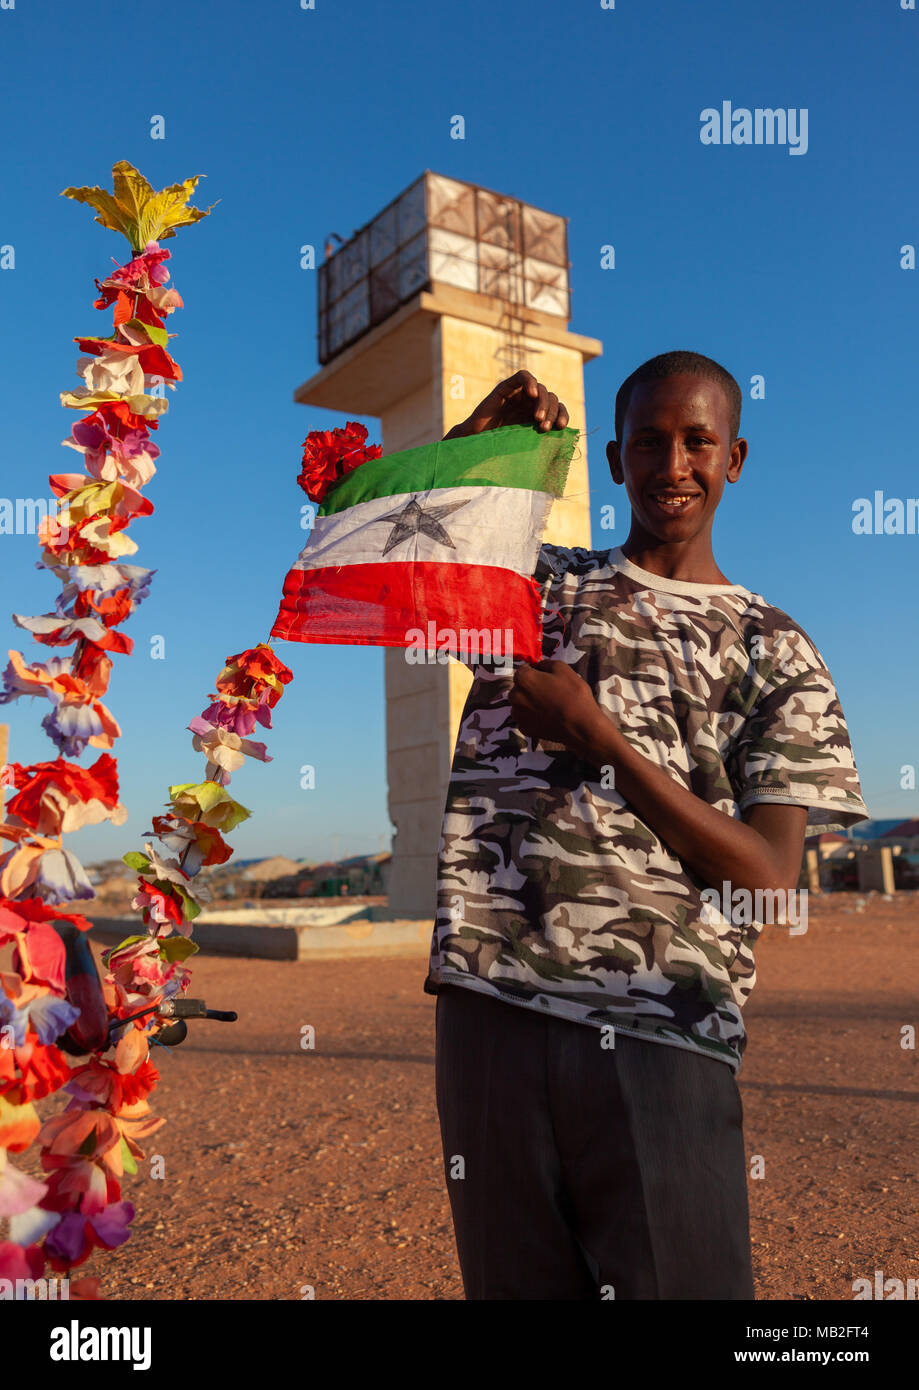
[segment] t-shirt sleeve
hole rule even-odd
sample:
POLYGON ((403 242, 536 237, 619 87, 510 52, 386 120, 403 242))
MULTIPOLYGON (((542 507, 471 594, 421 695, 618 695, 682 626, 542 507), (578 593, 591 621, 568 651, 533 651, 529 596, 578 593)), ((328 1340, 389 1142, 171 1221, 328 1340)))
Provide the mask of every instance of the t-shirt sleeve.
POLYGON ((799 629, 782 640, 782 654, 746 720, 731 758, 736 801, 741 813, 757 803, 801 804, 809 809, 806 835, 843 830, 870 817, 862 796, 849 733, 834 683, 819 653, 799 629))

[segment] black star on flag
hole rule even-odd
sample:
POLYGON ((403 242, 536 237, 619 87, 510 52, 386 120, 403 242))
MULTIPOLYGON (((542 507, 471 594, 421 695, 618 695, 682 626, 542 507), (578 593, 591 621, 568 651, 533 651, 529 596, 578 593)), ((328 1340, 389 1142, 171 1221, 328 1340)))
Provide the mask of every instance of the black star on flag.
POLYGON ((445 528, 439 524, 439 519, 467 504, 466 500, 433 506, 425 509, 414 497, 400 510, 376 519, 380 521, 394 520, 394 524, 382 552, 383 556, 402 541, 420 533, 428 536, 440 544, 456 548, 445 528))

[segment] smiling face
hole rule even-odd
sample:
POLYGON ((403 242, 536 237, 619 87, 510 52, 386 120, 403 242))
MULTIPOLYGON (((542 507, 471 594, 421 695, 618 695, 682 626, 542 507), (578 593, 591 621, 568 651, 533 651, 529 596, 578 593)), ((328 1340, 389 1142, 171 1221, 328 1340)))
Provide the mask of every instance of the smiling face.
POLYGON ((691 550, 701 560, 706 546, 710 557, 712 522, 726 482, 738 479, 748 447, 744 439, 731 440, 728 398, 716 382, 690 374, 637 382, 632 391, 622 429, 623 440, 606 445, 613 481, 624 485, 633 511, 629 546, 651 549, 661 546, 691 550))

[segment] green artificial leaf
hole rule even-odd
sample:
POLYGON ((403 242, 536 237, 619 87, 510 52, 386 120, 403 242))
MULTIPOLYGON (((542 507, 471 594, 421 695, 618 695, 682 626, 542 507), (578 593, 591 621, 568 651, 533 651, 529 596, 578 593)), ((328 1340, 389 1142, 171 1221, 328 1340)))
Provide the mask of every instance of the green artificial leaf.
POLYGON ((159 948, 161 957, 170 962, 181 961, 198 952, 200 947, 191 940, 181 935, 177 935, 160 939, 159 948))
POLYGON ((122 1135, 121 1142, 121 1153, 124 1170, 127 1174, 135 1175, 138 1171, 136 1161, 130 1150, 124 1137, 122 1135))
POLYGON ((192 921, 201 913, 201 906, 184 887, 177 884, 170 885, 181 898, 183 902, 185 916, 187 920, 192 921))
POLYGON ((169 334, 165 328, 146 323, 142 320, 135 317, 127 321, 123 326, 131 328, 147 337, 149 341, 160 346, 165 349, 168 347, 169 334))

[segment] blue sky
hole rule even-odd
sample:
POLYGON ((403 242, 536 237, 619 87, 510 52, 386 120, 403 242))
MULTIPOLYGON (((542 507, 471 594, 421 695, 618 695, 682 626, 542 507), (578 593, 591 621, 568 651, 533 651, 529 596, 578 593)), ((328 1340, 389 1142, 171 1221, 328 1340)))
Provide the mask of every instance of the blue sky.
MULTIPOLYGON (((76 385, 74 335, 108 331, 109 316, 92 309, 93 284, 128 245, 58 193, 68 184, 109 184, 114 161, 132 160, 157 187, 200 172, 197 205, 220 200, 209 219, 171 239, 173 282, 187 305, 169 321, 183 377, 156 438, 163 453, 148 491, 157 512, 133 524, 138 562, 157 569, 152 593, 127 625, 136 653, 117 659, 107 702, 124 729, 117 753, 129 823, 90 829, 67 841, 86 862, 134 848, 173 783, 204 775, 184 725, 202 709, 224 657, 267 637, 286 570, 302 545, 296 478, 303 435, 345 418, 292 404, 292 389, 316 371, 316 275, 299 269, 299 246, 360 227, 426 168, 505 192, 569 218, 573 330, 602 339, 605 355, 585 369, 595 547, 623 541, 628 512, 603 459, 617 385, 643 359, 670 348, 693 348, 721 360, 744 386, 763 373, 765 400, 745 400, 742 430, 751 447, 742 482, 727 492, 716 526, 716 557, 723 571, 789 612, 811 634, 837 681, 869 807, 875 816, 916 815, 916 793, 900 790, 900 766, 917 763, 916 535, 853 535, 852 502, 877 490, 901 499, 916 494, 918 276, 899 267, 899 247, 919 241, 915 78, 919 15, 890 0, 803 7, 795 0, 760 7, 705 0, 569 5, 472 1, 449 9, 414 0, 391 4, 333 3, 164 3, 147 13, 109 4, 37 6, 22 0, 0 14, 3 65, 0 244, 15 246, 15 270, 0 272, 4 398, 0 439, 3 496, 47 496, 47 473, 79 468, 77 456, 58 447, 73 421, 57 394, 76 385), (728 100, 736 107, 808 108, 808 148, 701 145, 700 112, 728 100), (600 506, 618 502, 616 532, 599 530, 600 506), (600 247, 616 246, 616 270, 600 269, 600 247), (466 140, 450 139, 450 118, 465 116, 466 140), (165 637, 166 660, 149 659, 152 636, 165 637), (165 140, 149 138, 153 115, 165 117, 165 140)), ((277 710, 268 765, 246 764, 231 789, 255 814, 232 837, 239 858, 274 852, 313 858, 388 846, 382 651, 277 643, 296 678, 277 710), (317 766, 317 788, 299 790, 301 764, 317 766)), ((0 656, 12 645, 34 661, 45 655, 6 616, 50 609, 57 581, 35 567, 36 539, 0 535, 0 656)), ((14 758, 26 762, 55 756, 38 724, 47 707, 22 701, 8 709, 14 758)))

